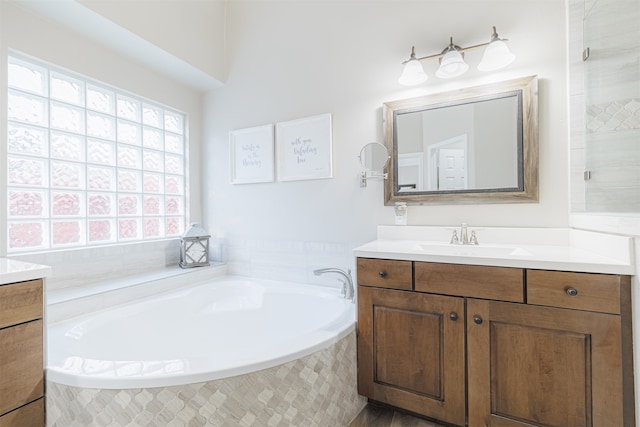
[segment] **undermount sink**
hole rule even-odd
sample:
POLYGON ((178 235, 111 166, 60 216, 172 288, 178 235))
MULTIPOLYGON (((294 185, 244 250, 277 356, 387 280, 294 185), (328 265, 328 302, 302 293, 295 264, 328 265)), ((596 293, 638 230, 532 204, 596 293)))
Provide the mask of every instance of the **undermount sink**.
POLYGON ((435 243, 422 243, 418 245, 420 250, 430 254, 437 255, 475 256, 486 257, 522 256, 529 256, 533 254, 524 249, 516 246, 502 245, 465 245, 457 244, 435 243))

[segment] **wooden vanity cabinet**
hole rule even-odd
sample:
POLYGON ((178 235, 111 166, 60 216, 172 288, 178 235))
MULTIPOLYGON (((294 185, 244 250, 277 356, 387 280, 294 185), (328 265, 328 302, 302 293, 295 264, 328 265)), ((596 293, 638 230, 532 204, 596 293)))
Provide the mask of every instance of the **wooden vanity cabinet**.
MULTIPOLYGON (((360 279, 360 263, 358 259, 358 365, 359 393, 372 399, 458 426, 532 427, 616 426, 631 427, 635 425, 631 339, 630 277, 626 276, 413 262, 413 290, 396 290, 374 286, 360 279)), ((374 269, 376 260, 368 259, 364 265, 374 269)))
POLYGON ((598 313, 469 299, 468 304, 467 331, 469 386, 469 426, 564 426, 568 427, 591 426, 632 426, 623 422, 622 387, 622 346, 620 316, 598 313))
POLYGON ((44 426, 44 413, 43 320, 43 280, 33 280, 31 281, 0 285, 0 426, 40 427, 44 426))
POLYGON ((465 421, 465 407, 464 298, 424 294, 402 291, 361 286, 358 295, 358 388, 361 395, 411 411, 454 424, 463 425, 465 421))

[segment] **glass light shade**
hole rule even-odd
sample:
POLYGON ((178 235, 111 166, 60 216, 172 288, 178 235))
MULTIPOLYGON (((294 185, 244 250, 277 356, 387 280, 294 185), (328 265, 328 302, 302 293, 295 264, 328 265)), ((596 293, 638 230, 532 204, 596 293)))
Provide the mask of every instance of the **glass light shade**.
POLYGON ((445 79, 452 78, 459 76, 463 74, 467 71, 469 67, 464 60, 461 53, 455 50, 451 50, 442 57, 440 66, 436 72, 436 77, 445 79))
POLYGON ((483 71, 494 71, 505 67, 513 62, 515 58, 504 41, 498 39, 491 42, 486 48, 481 61, 478 66, 478 70, 483 71))
POLYGON ((398 80, 398 83, 402 85, 409 86, 416 85, 424 82, 429 78, 424 72, 423 68, 419 60, 415 59, 410 59, 404 66, 402 74, 398 80))

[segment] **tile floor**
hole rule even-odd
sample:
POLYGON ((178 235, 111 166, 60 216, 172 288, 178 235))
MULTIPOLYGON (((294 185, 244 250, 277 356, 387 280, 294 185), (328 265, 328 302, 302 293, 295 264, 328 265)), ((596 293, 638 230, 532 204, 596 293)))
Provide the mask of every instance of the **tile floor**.
POLYGON ((430 421, 397 411, 395 411, 391 408, 375 405, 369 403, 349 425, 348 427, 445 427, 430 421))

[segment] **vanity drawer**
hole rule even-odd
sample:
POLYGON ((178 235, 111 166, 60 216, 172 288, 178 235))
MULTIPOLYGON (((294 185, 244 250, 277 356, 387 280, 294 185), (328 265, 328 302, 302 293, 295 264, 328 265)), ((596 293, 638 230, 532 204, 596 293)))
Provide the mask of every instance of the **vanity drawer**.
POLYGON ((412 290, 412 284, 413 278, 411 261, 404 261, 379 259, 357 258, 357 280, 359 285, 408 290, 412 290))
POLYGON ((0 417, 0 427, 13 427, 17 426, 24 427, 43 427, 45 424, 44 416, 45 412, 44 405, 44 398, 39 399, 11 412, 8 413, 0 417))
POLYGON ((31 281, 9 284, 0 286, 0 328, 17 324, 40 318, 42 318, 43 304, 43 299, 42 280, 35 280, 31 281))
POLYGON ((515 268, 467 265, 457 264, 446 264, 422 262, 416 262, 414 266, 415 272, 415 291, 474 298, 516 302, 524 302, 523 270, 515 268))
POLYGON ((35 400, 43 396, 44 387, 43 380, 43 320, 37 320, 0 330, 0 384, 0 414, 4 414, 25 404, 35 400))
POLYGON ((609 313, 620 314, 621 288, 622 283, 629 280, 628 276, 622 276, 602 274, 549 271, 539 270, 527 270, 527 302, 531 304, 609 313))

